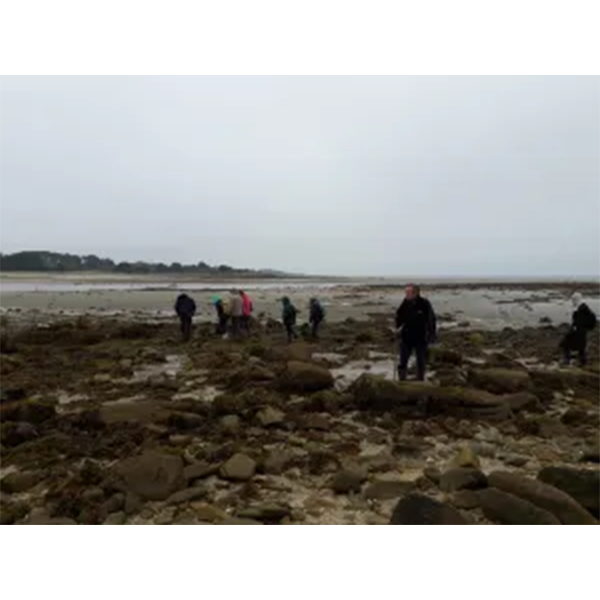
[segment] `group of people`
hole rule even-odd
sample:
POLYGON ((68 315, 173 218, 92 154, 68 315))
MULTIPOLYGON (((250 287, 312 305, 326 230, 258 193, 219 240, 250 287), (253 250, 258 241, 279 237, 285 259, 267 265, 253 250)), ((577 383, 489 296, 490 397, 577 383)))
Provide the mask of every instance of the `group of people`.
MULTIPOLYGON (((395 329, 399 342, 399 363, 397 369, 399 380, 406 380, 409 360, 413 352, 416 356, 417 380, 423 381, 425 377, 429 346, 437 341, 436 316, 430 301, 422 296, 418 284, 409 284, 405 291, 405 297, 395 313, 395 329)), ((216 328, 217 334, 234 338, 250 334, 250 327, 253 304, 248 295, 242 290, 232 290, 227 298, 213 297, 212 302, 216 310, 218 320, 216 328)), ((586 352, 587 334, 595 328, 597 323, 596 316, 583 299, 580 293, 576 293, 571 297, 574 308, 570 329, 560 344, 564 365, 571 364, 573 351, 577 353, 580 366, 585 366, 587 359, 586 352)), ((186 294, 181 294, 176 301, 175 310, 180 320, 182 337, 186 341, 190 339, 193 317, 196 311, 196 303, 186 294)), ((282 320, 289 344, 298 337, 296 326, 298 311, 287 295, 281 299, 282 307, 282 320)), ((318 340, 318 331, 325 318, 325 310, 317 298, 311 298, 309 305, 309 321, 312 337, 318 340)))
MULTIPOLYGON (((244 290, 232 290, 229 295, 223 298, 219 296, 213 296, 211 302, 215 309, 217 315, 216 334, 222 336, 228 336, 235 339, 244 336, 250 335, 251 319, 253 311, 253 302, 244 290)), ((183 341, 188 341, 191 337, 193 318, 197 309, 196 302, 188 295, 183 293, 178 296, 175 305, 175 311, 180 321, 180 327, 183 341)), ((296 326, 298 311, 287 296, 281 299, 282 307, 282 319, 286 332, 287 338, 290 343, 298 337, 296 326)), ((312 338, 318 339, 318 330, 325 318, 325 312, 323 306, 317 298, 311 298, 309 304, 309 320, 312 338)))

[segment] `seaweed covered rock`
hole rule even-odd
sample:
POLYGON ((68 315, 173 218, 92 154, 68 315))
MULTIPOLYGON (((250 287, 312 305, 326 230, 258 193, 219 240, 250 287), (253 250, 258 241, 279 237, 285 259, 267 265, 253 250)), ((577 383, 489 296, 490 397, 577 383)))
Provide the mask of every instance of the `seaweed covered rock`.
POLYGON ((329 370, 321 366, 314 364, 296 361, 289 361, 287 367, 279 379, 279 387, 283 390, 293 392, 315 392, 332 388, 334 384, 333 376, 329 370))
POLYGON ((44 422, 52 418, 56 415, 56 410, 54 404, 48 402, 35 400, 18 400, 18 401, 3 403, 0 408, 0 415, 3 422, 11 421, 16 422, 23 422, 37 424, 44 422))
POLYGON ((600 511, 600 474, 599 470, 580 469, 558 466, 551 466, 541 470, 538 475, 539 480, 556 488, 564 492, 573 498, 594 516, 598 518, 600 511))
POLYGON ((406 382, 394 382, 378 376, 363 374, 350 388, 356 407, 360 410, 368 410, 384 412, 396 412, 408 414, 412 412, 424 410, 433 414, 445 414, 463 417, 475 417, 506 418, 509 414, 508 406, 502 396, 496 396, 485 391, 468 388, 454 387, 440 387, 426 383, 406 382))
POLYGON ((172 494, 185 486, 185 481, 183 473, 184 468, 182 459, 178 456, 153 452, 145 452, 144 454, 126 459, 117 464, 113 473, 116 488, 124 492, 130 492, 146 500, 165 500, 172 494))
POLYGON ((477 493, 479 504, 483 511, 485 517, 491 521, 502 524, 513 525, 560 525, 558 518, 548 511, 526 500, 509 493, 504 492, 493 488, 488 488, 477 493))
POLYGON ((464 525, 469 524, 465 518, 453 507, 418 493, 411 493, 402 498, 396 505, 393 511, 390 521, 390 525, 464 525))
POLYGON ((549 512, 559 519, 564 524, 574 525, 583 524, 594 524, 597 522, 592 515, 580 505, 577 501, 567 494, 553 486, 547 484, 541 481, 530 479, 513 473, 501 471, 496 471, 489 474, 488 481, 489 486, 523 499, 549 512))
POLYGON ((522 391, 527 391, 531 389, 532 383, 527 371, 515 369, 493 368, 487 369, 474 369, 469 374, 469 380, 475 387, 497 394, 510 394, 522 391))

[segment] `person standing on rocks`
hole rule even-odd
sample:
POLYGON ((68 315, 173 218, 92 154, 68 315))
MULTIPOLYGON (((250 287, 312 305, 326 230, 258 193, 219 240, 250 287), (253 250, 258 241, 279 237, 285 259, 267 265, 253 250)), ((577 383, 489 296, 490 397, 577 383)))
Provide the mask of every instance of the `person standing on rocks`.
POLYGON ((287 296, 282 298, 283 311, 282 312, 282 318, 286 331, 289 344, 298 337, 295 329, 297 314, 297 310, 288 297, 287 296))
POLYGON ((231 335, 233 339, 239 338, 242 326, 243 310, 243 302, 242 298, 237 290, 231 290, 230 303, 231 331, 231 335))
POLYGON ((196 304, 194 300, 186 294, 182 293, 177 298, 175 306, 175 311, 180 321, 181 332, 183 341, 188 341, 191 337, 193 317, 196 311, 196 304))
POLYGON ((229 318, 229 308, 223 301, 220 297, 212 297, 212 303, 215 308, 217 315, 218 320, 216 328, 216 334, 223 336, 227 333, 227 326, 229 318))
POLYGON ((595 328, 597 322, 597 318, 595 314, 583 300, 582 295, 576 291, 571 300, 575 309, 572 315, 572 323, 570 329, 561 342, 560 347, 563 353, 563 361, 566 366, 570 365, 571 359, 571 353, 575 350, 578 354, 579 366, 585 366, 587 359, 586 353, 587 337, 587 333, 591 331, 595 328))
POLYGON ((324 319, 325 315, 324 310, 319 300, 315 298, 311 298, 309 304, 309 320, 311 327, 311 335, 313 339, 318 339, 318 329, 320 325, 324 319))
POLYGON ((407 285, 405 298, 397 310, 395 318, 396 331, 400 339, 400 359, 398 369, 398 374, 401 381, 406 380, 408 363, 411 353, 415 351, 417 363, 417 379, 423 381, 425 377, 428 345, 436 341, 436 319, 434 311, 429 301, 420 295, 420 287, 414 284, 407 285))
POLYGON ((242 300, 242 313, 241 326, 243 331, 245 335, 250 335, 250 324, 251 316, 253 309, 253 305, 252 301, 245 291, 241 290, 240 289, 239 293, 242 300))

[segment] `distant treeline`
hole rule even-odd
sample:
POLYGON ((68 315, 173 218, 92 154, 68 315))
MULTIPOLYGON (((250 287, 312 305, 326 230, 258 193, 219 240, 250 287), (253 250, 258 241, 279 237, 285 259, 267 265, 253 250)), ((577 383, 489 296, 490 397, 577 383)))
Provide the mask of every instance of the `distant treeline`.
POLYGON ((116 262, 107 258, 101 258, 95 255, 84 255, 84 256, 46 251, 24 251, 11 254, 0 254, 0 271, 13 272, 66 272, 89 271, 129 274, 194 274, 212 276, 224 275, 235 276, 280 277, 286 275, 276 271, 266 270, 239 269, 227 265, 211 266, 202 261, 196 264, 183 264, 176 262, 170 264, 160 263, 148 263, 143 261, 129 262, 116 262))

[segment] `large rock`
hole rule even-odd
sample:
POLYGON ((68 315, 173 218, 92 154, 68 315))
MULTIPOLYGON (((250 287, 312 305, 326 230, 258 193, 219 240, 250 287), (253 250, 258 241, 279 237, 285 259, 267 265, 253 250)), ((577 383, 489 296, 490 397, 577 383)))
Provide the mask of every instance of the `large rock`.
POLYGON ((224 479, 235 481, 245 481, 250 479, 254 476, 256 469, 256 462, 251 458, 244 454, 239 453, 234 455, 227 461, 223 464, 220 470, 220 476, 224 479))
POLYGON ((282 424, 285 420, 285 413, 279 410, 269 406, 268 406, 256 413, 256 419, 259 424, 263 427, 267 427, 282 424))
POLYGON ((48 402, 31 400, 21 400, 13 402, 1 404, 0 411, 1 419, 4 423, 10 421, 37 424, 44 422, 52 418, 56 415, 56 410, 54 405, 48 402))
POLYGON ((487 478, 484 473, 477 469, 471 468, 455 468, 447 471, 442 475, 439 486, 442 491, 448 493, 456 492, 462 490, 475 490, 487 487, 487 478))
POLYGON ((600 391, 600 376, 596 373, 592 373, 588 371, 572 368, 562 370, 538 370, 530 371, 530 375, 532 380, 537 387, 558 391, 565 391, 572 389, 588 390, 593 393, 595 392, 595 396, 597 399, 597 392, 600 391))
POLYGON ((569 467, 546 467, 539 472, 538 479, 543 482, 561 490, 573 498, 598 519, 600 511, 600 472, 597 470, 577 469, 569 467))
POLYGON ((157 501, 166 499, 173 493, 184 487, 185 481, 183 474, 183 460, 178 456, 153 452, 145 452, 144 454, 123 460, 116 466, 115 471, 118 489, 135 494, 143 499, 157 501))
POLYGON ((478 492, 479 504, 483 510, 484 516, 488 519, 494 522, 510 525, 560 525, 558 518, 549 512, 535 505, 528 501, 508 493, 493 488, 489 488, 478 492))
POLYGON ((596 524, 596 519, 570 496, 553 486, 509 472, 496 471, 489 474, 488 481, 489 486, 519 497, 553 514, 564 524, 574 525, 583 524, 596 524))
POLYGON ((326 389, 332 388, 334 384, 333 376, 329 370, 321 366, 313 364, 296 361, 289 361, 286 369, 279 380, 279 387, 287 391, 298 392, 315 392, 326 389))
POLYGON ((16 472, 10 473, 3 477, 0 483, 0 488, 3 492, 12 493, 21 493, 27 491, 36 485, 41 479, 40 473, 32 471, 27 472, 16 472))
POLYGON ((449 467, 454 469, 461 468, 467 468, 480 469, 481 466, 479 458, 471 445, 464 445, 459 448, 457 453, 450 462, 449 467))
POLYGON ((333 491, 338 494, 346 494, 352 492, 361 492, 362 483, 366 480, 366 472, 361 469, 345 469, 338 472, 333 478, 330 485, 333 491))
POLYGON ((461 366, 463 362, 463 357, 459 352, 439 346, 432 346, 429 350, 429 359, 432 365, 433 366, 446 364, 447 365, 461 366))
POLYGON ((236 516, 243 519, 249 519, 266 523, 274 524, 279 522, 286 517, 290 515, 291 509, 287 506, 270 503, 265 503, 261 504, 256 504, 239 511, 236 516))
POLYGON ((483 390, 457 387, 440 387, 427 383, 405 382, 394 382, 379 376, 364 374, 349 388, 358 410, 368 410, 384 412, 396 412, 408 414, 425 411, 433 413, 469 417, 506 418, 509 414, 508 406, 502 396, 496 396, 483 390))
POLYGON ((414 490, 415 486, 415 481, 385 480, 375 481, 366 488, 364 492, 365 499, 382 501, 391 500, 402 497, 404 495, 414 490))
POLYGON ((492 369, 475 369, 470 372, 469 377, 470 382, 476 387, 497 394, 510 394, 522 391, 526 391, 530 389, 532 384, 528 372, 515 369, 490 368, 492 369))
POLYGON ((395 507, 391 517, 390 524, 395 525, 464 525, 469 524, 466 520, 455 508, 423 495, 415 493, 411 493, 400 500, 395 507))
POLYGON ((543 408, 539 398, 534 394, 530 392, 519 392, 505 396, 505 400, 512 412, 529 411, 539 411, 543 408))

